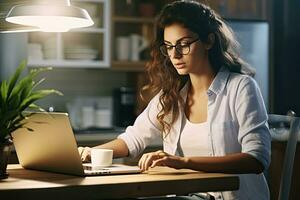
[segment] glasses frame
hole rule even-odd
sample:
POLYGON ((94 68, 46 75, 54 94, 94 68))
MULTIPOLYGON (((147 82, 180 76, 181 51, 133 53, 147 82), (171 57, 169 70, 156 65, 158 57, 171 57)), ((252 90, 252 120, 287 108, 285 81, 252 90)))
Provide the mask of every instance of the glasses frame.
MULTIPOLYGON (((201 39, 199 38, 196 39, 191 41, 192 42, 188 42, 184 45, 179 44, 181 43, 174 44, 176 45, 171 45, 163 43, 159 46, 159 49, 162 55, 166 57, 170 57, 172 56, 167 53, 167 52, 165 53, 163 49, 162 51, 162 47, 167 46, 172 47, 172 51, 174 47, 175 49, 175 51, 180 55, 186 55, 190 53, 190 47, 191 45, 201 39), (188 49, 187 53, 183 53, 182 54, 181 49, 184 49, 182 48, 186 46, 188 49)), ((168 51, 167 49, 166 51, 168 51)))

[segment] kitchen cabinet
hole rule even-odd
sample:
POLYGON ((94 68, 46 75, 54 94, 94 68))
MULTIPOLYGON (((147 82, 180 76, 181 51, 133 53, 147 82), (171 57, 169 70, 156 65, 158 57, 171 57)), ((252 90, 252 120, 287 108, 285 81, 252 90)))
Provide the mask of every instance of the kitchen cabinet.
POLYGON ((68 68, 74 68, 78 67, 83 68, 108 68, 110 65, 110 34, 111 36, 110 27, 110 0, 73 0, 72 5, 81 7, 87 10, 95 24, 91 27, 71 30, 70 32, 62 33, 55 33, 33 32, 29 33, 28 40, 28 65, 32 67, 41 67, 48 66, 68 68))
POLYGON ((154 35, 153 27, 154 23, 154 17, 156 13, 156 1, 139 1, 135 0, 131 1, 121 0, 113 0, 112 3, 112 37, 111 46, 113 47, 111 52, 112 70, 139 71, 144 71, 144 67, 147 61, 150 57, 150 49, 149 47, 154 35), (145 9, 147 10, 140 10, 145 9))

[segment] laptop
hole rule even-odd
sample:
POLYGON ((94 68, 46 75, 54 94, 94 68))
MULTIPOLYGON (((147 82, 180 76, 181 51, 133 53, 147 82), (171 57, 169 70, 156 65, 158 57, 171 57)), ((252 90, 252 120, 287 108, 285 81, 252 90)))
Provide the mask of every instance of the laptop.
POLYGON ((106 167, 95 171, 91 166, 91 164, 83 164, 79 155, 76 142, 69 118, 67 113, 57 113, 53 112, 49 113, 43 112, 38 112, 36 113, 32 113, 28 118, 24 120, 26 123, 25 128, 21 128, 12 133, 14 146, 21 166, 27 169, 41 170, 45 171, 68 174, 82 176, 95 175, 124 174, 139 173, 142 171, 136 166, 130 166, 113 164, 112 166, 106 167))

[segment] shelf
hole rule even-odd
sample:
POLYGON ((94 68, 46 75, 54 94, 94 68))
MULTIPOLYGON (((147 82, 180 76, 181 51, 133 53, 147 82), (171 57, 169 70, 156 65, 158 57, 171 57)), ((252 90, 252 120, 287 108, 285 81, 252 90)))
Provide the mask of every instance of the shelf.
POLYGON ((69 32, 76 32, 81 33, 79 32, 90 33, 105 33, 107 30, 103 28, 82 28, 78 29, 74 29, 69 32))
POLYGON ((72 0, 72 2, 89 3, 105 3, 106 0, 72 0))
MULTIPOLYGON (((31 67, 52 67, 52 66, 64 68, 83 68, 81 67, 90 68, 109 68, 108 64, 105 63, 101 61, 83 60, 52 60, 48 59, 50 60, 29 60, 28 62, 28 66, 31 67)), ((146 61, 131 62, 129 61, 113 61, 111 66, 111 70, 124 71, 134 71, 141 72, 145 70, 146 61)))
POLYGON ((111 68, 112 70, 127 71, 135 71, 140 72, 145 71, 146 61, 131 62, 129 61, 112 61, 112 64, 111 68))
POLYGON ((154 23, 154 18, 137 17, 132 17, 118 16, 114 16, 113 19, 114 22, 127 23, 154 23))
POLYGON ((28 45, 28 55, 29 59, 28 64, 31 67, 45 67, 74 68, 109 68, 110 64, 110 57, 111 47, 110 43, 111 33, 110 17, 111 15, 110 0, 75 0, 73 5, 85 8, 94 14, 90 16, 95 20, 99 19, 98 23, 91 27, 75 29, 67 33, 28 33, 28 45), (75 59, 77 58, 84 58, 87 60, 75 59), (97 58, 96 60, 92 60, 92 58, 97 58), (67 59, 72 58, 74 59, 67 59))
POLYGON ((84 67, 85 68, 108 68, 109 66, 109 64, 102 61, 92 60, 28 60, 28 66, 31 67, 51 67, 56 66, 54 67, 69 68, 80 68, 84 67))

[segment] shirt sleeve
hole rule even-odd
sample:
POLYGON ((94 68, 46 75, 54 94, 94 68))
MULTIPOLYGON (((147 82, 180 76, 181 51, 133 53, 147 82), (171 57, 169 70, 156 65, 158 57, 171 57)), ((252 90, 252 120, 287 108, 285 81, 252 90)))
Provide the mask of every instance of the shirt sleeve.
POLYGON ((260 90, 257 84, 253 78, 246 76, 239 84, 237 91, 236 110, 239 128, 238 140, 242 147, 242 152, 252 155, 256 159, 261 162, 265 169, 269 166, 270 162, 271 148, 271 138, 268 126, 268 116, 260 90))
POLYGON ((156 95, 150 102, 144 111, 138 116, 133 125, 134 126, 128 126, 125 131, 125 132, 119 135, 118 138, 123 140, 126 144, 129 150, 129 156, 132 157, 136 157, 141 154, 146 147, 154 141, 161 139, 161 132, 159 128, 159 124, 156 118, 157 115, 159 111, 158 107, 159 105, 159 95, 156 95))

